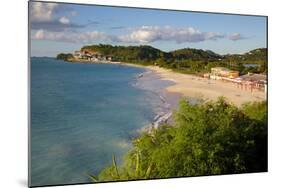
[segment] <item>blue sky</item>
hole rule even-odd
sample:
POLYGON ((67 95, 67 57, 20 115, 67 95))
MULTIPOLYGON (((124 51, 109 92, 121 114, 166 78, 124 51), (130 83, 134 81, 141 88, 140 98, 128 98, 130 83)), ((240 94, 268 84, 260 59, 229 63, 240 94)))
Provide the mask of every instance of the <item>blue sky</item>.
POLYGON ((72 52, 80 48, 84 45, 101 43, 105 44, 120 45, 150 45, 165 51, 169 51, 181 48, 193 48, 208 49, 220 54, 235 53, 243 53, 256 48, 266 47, 266 17, 202 13, 174 11, 114 7, 83 5, 33 2, 30 3, 31 47, 31 56, 54 56, 61 52, 72 52))

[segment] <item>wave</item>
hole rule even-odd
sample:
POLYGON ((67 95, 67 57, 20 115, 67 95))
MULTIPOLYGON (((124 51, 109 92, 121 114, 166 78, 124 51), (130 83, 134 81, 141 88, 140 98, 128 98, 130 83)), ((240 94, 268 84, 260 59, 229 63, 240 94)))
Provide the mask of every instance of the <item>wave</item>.
POLYGON ((154 108, 156 114, 149 125, 146 126, 139 130, 141 132, 143 131, 150 132, 153 128, 156 129, 163 124, 167 123, 171 120, 172 116, 172 104, 170 104, 165 95, 166 95, 164 91, 166 87, 172 84, 170 81, 165 80, 161 80, 161 78, 152 71, 147 71, 136 75, 136 81, 134 84, 134 86, 144 90, 148 91, 155 96, 155 100, 159 100, 158 104, 156 104, 155 109, 154 108))

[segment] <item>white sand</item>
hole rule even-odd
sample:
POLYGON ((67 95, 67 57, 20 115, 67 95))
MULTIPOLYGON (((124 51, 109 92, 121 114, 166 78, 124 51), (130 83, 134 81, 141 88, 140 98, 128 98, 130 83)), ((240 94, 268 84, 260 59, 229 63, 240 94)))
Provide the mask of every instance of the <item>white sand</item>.
POLYGON ((174 82, 175 84, 166 88, 167 92, 172 92, 179 93, 185 96, 195 98, 206 100, 215 100, 221 96, 225 97, 228 101, 233 103, 239 106, 245 102, 254 101, 258 101, 265 100, 266 95, 264 91, 253 90, 253 93, 249 90, 243 90, 239 88, 233 83, 226 82, 219 80, 211 80, 206 78, 202 78, 197 76, 173 72, 170 70, 154 66, 149 66, 145 68, 148 68, 153 71, 157 74, 164 80, 169 80, 174 82))

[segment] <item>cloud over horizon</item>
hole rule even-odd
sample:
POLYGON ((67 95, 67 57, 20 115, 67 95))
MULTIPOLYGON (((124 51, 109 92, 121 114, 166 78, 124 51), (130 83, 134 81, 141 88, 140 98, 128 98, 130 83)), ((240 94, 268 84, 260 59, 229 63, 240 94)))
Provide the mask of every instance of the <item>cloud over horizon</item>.
POLYGON ((193 27, 188 26, 184 27, 179 27, 150 25, 150 26, 145 25, 133 28, 128 28, 121 26, 111 27, 111 29, 120 29, 124 30, 124 34, 109 34, 97 30, 87 31, 78 30, 92 24, 98 24, 100 23, 88 20, 88 24, 75 23, 71 21, 71 17, 78 15, 74 10, 68 10, 64 7, 62 7, 58 4, 52 3, 32 2, 30 7, 31 35, 31 39, 38 40, 48 40, 75 43, 92 43, 97 41, 104 42, 145 44, 160 41, 165 41, 174 42, 178 44, 185 43, 196 43, 206 41, 215 41, 221 39, 226 39, 236 41, 246 39, 241 33, 234 33, 227 35, 223 33, 211 31, 201 31, 193 27))
POLYGON ((119 38, 121 42, 138 43, 148 43, 157 41, 161 40, 166 41, 175 41, 176 43, 193 42, 199 42, 207 40, 216 40, 224 37, 224 35, 216 32, 202 32, 192 27, 178 28, 174 28, 170 26, 166 26, 162 27, 158 26, 142 26, 138 28, 133 30, 132 31, 132 32, 127 35, 120 36, 119 38))
POLYGON ((76 16, 77 13, 75 11, 65 12, 64 8, 62 8, 59 4, 53 3, 32 2, 30 5, 30 15, 31 29, 33 30, 37 30, 56 31, 54 32, 62 31, 70 29, 74 29, 81 28, 85 27, 85 25, 75 24, 77 23, 72 23, 69 17, 72 16, 76 16), (65 15, 62 15, 58 13, 65 13, 65 15))
POLYGON ((75 43, 88 43, 92 41, 105 39, 103 40, 108 40, 108 36, 107 36, 103 33, 95 31, 89 32, 78 33, 76 32, 68 32, 67 34, 63 32, 54 32, 43 30, 42 29, 31 33, 31 39, 40 40, 46 40, 57 41, 75 43))
POLYGON ((31 21, 49 21, 53 18, 55 10, 58 6, 58 4, 54 3, 49 3, 35 2, 31 2, 30 5, 30 17, 31 21))
MULTIPOLYGON (((225 38, 231 40, 238 40, 242 39, 242 35, 238 33, 238 34, 232 36, 216 32, 203 32, 196 29, 192 27, 178 28, 174 28, 170 26, 166 26, 162 27, 158 26, 143 26, 136 28, 128 30, 128 34, 118 35, 110 35, 96 30, 92 31, 83 32, 75 31, 64 31, 59 28, 59 24, 57 24, 57 30, 53 29, 51 30, 38 28, 32 32, 31 38, 37 40, 51 40, 67 42, 74 43, 91 43, 97 41, 111 42, 120 43, 141 43, 139 44, 151 43, 159 41, 170 41, 178 43, 187 43, 185 42, 194 43, 210 40, 214 41, 225 38)), ((72 25, 72 29, 73 27, 79 28, 81 26, 76 26, 72 25)))

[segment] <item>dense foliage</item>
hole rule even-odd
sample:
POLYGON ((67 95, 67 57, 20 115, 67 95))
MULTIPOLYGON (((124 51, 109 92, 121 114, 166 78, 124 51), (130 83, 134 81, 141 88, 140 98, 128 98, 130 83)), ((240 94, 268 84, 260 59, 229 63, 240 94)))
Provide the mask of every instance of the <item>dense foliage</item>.
POLYGON ((134 148, 125 156, 123 165, 118 166, 113 155, 113 164, 101 172, 98 177, 90 176, 92 180, 97 181, 131 180, 138 179, 164 178, 171 177, 223 174, 267 171, 267 108, 265 102, 260 102, 248 103, 239 108, 226 102, 222 97, 218 101, 192 105, 188 102, 184 100, 180 101, 180 106, 178 111, 174 115, 174 124, 161 126, 150 133, 144 133, 139 137, 133 140, 134 148))
POLYGON ((67 61, 74 58, 72 54, 70 53, 65 53, 67 54, 63 53, 59 53, 61 54, 58 54, 56 58, 62 60, 67 61))
POLYGON ((129 47, 121 46, 117 46, 107 45, 99 44, 101 45, 97 45, 85 46, 80 49, 82 50, 86 50, 96 52, 98 52, 104 55, 110 55, 112 56, 114 61, 118 61, 135 63, 142 64, 147 64, 147 65, 151 64, 157 59, 161 56, 165 54, 164 53, 157 49, 150 46, 127 46, 129 47))
POLYGON ((169 52, 165 52, 147 45, 135 46, 117 46, 98 44, 100 45, 91 45, 82 47, 81 50, 86 50, 112 56, 114 61, 119 61, 139 64, 148 65, 156 65, 167 68, 177 71, 185 73, 192 73, 209 72, 211 67, 221 66, 240 71, 241 74, 244 74, 248 72, 263 73, 267 71, 267 49, 264 48, 256 49, 244 54, 222 55, 217 54, 209 50, 205 50, 188 48, 181 49, 169 52), (248 64, 255 65, 249 67, 244 65, 250 65, 248 64))
POLYGON ((258 49, 252 50, 242 55, 235 54, 229 55, 229 54, 224 56, 224 60, 226 63, 227 61, 230 66, 236 64, 238 70, 242 71, 242 73, 253 72, 267 72, 267 49, 265 48, 260 48, 258 49), (249 65, 251 64, 255 64, 259 66, 253 67, 243 67, 243 65, 249 65))

